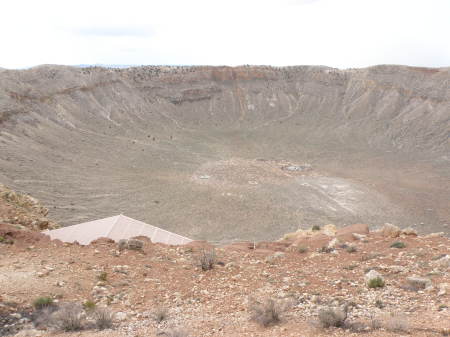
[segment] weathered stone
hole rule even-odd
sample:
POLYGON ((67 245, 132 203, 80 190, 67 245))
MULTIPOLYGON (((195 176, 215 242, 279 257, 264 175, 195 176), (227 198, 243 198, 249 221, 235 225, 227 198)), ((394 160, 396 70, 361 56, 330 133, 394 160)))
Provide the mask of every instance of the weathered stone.
POLYGON ((117 312, 115 315, 115 320, 120 321, 125 321, 127 318, 127 314, 124 312, 117 312))
POLYGON ((439 259, 435 261, 433 261, 433 264, 438 266, 441 267, 446 268, 450 268, 450 255, 445 255, 439 259))
POLYGON ((440 283, 438 286, 438 296, 442 296, 445 295, 450 294, 450 283, 440 283))
POLYGON ((399 236, 401 232, 400 228, 392 224, 387 223, 382 227, 381 232, 384 237, 390 237, 395 238, 399 236))
POLYGON ((332 239, 328 244, 327 247, 330 249, 336 249, 337 247, 340 243, 339 239, 337 238, 332 239))
POLYGON ((412 288, 417 290, 422 289, 427 289, 432 287, 432 283, 430 279, 421 277, 416 277, 412 276, 414 277, 407 277, 406 282, 407 280, 407 285, 412 288))
POLYGON ((401 230, 401 234, 413 236, 417 236, 418 235, 417 231, 413 228, 412 227, 409 227, 405 228, 401 230))
POLYGON ((356 235, 363 235, 364 237, 369 234, 369 226, 366 224, 354 224, 352 225, 343 227, 337 230, 336 235, 337 238, 342 241, 353 241, 359 237, 355 236, 356 235))
POLYGON ((134 239, 121 239, 120 241, 119 239, 118 246, 119 250, 127 249, 132 250, 140 250, 143 248, 144 244, 144 242, 140 240, 134 239))

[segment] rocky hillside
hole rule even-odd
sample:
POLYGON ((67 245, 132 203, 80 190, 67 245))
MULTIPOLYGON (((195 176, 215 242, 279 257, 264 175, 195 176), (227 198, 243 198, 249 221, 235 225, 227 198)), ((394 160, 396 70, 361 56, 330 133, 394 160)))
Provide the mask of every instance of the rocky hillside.
POLYGON ((449 161, 450 101, 450 70, 388 66, 343 70, 321 67, 295 67, 277 68, 261 66, 237 67, 142 67, 125 69, 79 68, 56 66, 42 66, 27 70, 1 70, 0 78, 0 181, 19 191, 31 192, 44 202, 56 220, 65 225, 121 213, 190 237, 227 242, 238 239, 273 239, 302 226, 367 222, 379 225, 390 221, 403 226, 417 225, 421 231, 442 230, 449 221, 450 179, 449 161))
POLYGON ((1 98, 1 122, 13 121, 37 122, 44 118, 62 127, 71 128, 93 122, 103 129, 135 123, 142 119, 151 124, 168 124, 166 128, 176 127, 195 130, 203 127, 236 130, 261 128, 270 124, 284 122, 297 125, 298 133, 316 139, 339 142, 345 145, 351 142, 362 146, 415 153, 419 150, 434 153, 442 153, 448 150, 448 141, 450 86, 450 70, 446 68, 438 69, 395 66, 379 66, 363 69, 340 70, 326 67, 290 67, 280 68, 251 66, 247 67, 144 67, 121 69, 89 68, 76 68, 53 66, 42 66, 24 71, 3 71, 0 78, 1 98), (165 119, 171 120, 174 125, 170 125, 165 119))
POLYGON ((10 225, 0 225, 0 336, 170 336, 174 337, 233 336, 365 336, 370 337, 401 336, 441 337, 450 335, 450 241, 438 234, 419 236, 412 229, 402 230, 392 225, 385 225, 381 231, 370 231, 367 225, 360 224, 337 229, 332 226, 299 231, 276 242, 242 242, 216 248, 205 242, 195 242, 186 246, 172 247, 152 243, 144 238, 134 239, 131 250, 103 238, 87 246, 50 241, 46 235, 30 230, 20 230, 10 225))
POLYGON ((0 223, 13 225, 17 228, 22 229, 30 229, 38 231, 48 229, 54 229, 59 227, 57 224, 51 221, 46 217, 48 213, 48 209, 42 206, 38 200, 28 195, 18 193, 0 184, 0 223))

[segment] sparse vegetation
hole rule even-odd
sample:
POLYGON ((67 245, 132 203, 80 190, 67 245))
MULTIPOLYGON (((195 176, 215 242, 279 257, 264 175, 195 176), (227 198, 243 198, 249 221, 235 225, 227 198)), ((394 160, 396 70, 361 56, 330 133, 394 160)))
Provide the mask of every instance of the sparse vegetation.
POLYGON ((334 251, 334 248, 332 248, 327 246, 323 246, 318 250, 320 254, 321 253, 330 253, 334 251))
POLYGON ((438 307, 438 311, 442 311, 449 308, 448 307, 448 306, 444 304, 440 304, 438 307))
POLYGON ((33 303, 34 308, 39 309, 41 309, 52 306, 54 304, 54 300, 50 297, 40 297, 36 299, 35 299, 33 303))
POLYGON ((313 225, 311 229, 313 231, 320 231, 321 229, 322 228, 318 225, 313 225))
POLYGON ((113 326, 113 313, 109 310, 106 308, 98 308, 93 312, 93 316, 95 321, 95 327, 98 329, 102 330, 110 328, 113 326))
POLYGON ((324 328, 335 327, 343 327, 347 318, 347 308, 335 307, 326 307, 319 310, 318 317, 319 325, 324 328))
POLYGON ((400 333, 401 332, 406 332, 409 330, 410 326, 409 322, 407 318, 404 314, 396 313, 390 313, 386 315, 385 315, 380 318, 381 326, 385 329, 389 331, 400 333))
POLYGON ((357 268, 359 266, 356 264, 352 264, 342 267, 343 269, 348 270, 353 270, 357 268))
POLYGON ((406 244, 405 243, 400 241, 397 241, 393 243, 389 246, 392 248, 396 248, 401 249, 406 247, 406 244))
POLYGON ((216 264, 216 256, 215 251, 216 250, 213 249, 209 250, 203 250, 201 254, 199 255, 198 259, 198 263, 201 268, 203 271, 207 271, 213 269, 215 264, 216 264))
POLYGON ((362 256, 361 258, 361 262, 364 262, 374 259, 384 256, 383 254, 379 253, 370 253, 372 254, 367 254, 362 256))
POLYGON ((103 271, 97 276, 97 279, 100 281, 106 282, 108 278, 108 276, 107 272, 103 271))
POLYGON ((307 252, 308 252, 308 248, 304 246, 300 246, 298 247, 297 248, 297 252, 301 254, 303 254, 307 252))
POLYGON ((96 303, 94 301, 88 300, 83 303, 83 308, 87 311, 93 311, 96 307, 96 303))
POLYGON ((354 246, 351 245, 347 247, 346 250, 348 253, 352 253, 357 252, 357 248, 354 246))
POLYGON ((251 313, 251 320, 255 322, 264 327, 274 325, 280 322, 282 313, 286 310, 286 307, 279 302, 273 299, 269 298, 260 302, 253 300, 249 308, 249 312, 251 313))
POLYGON ((382 301, 378 299, 377 301, 376 299, 375 305, 377 308, 382 309, 386 306, 385 305, 383 302, 384 301, 382 301))
POLYGON ((159 323, 167 319, 168 315, 168 310, 167 308, 163 306, 160 306, 156 308, 153 314, 155 321, 159 323))
POLYGON ((369 288, 381 288, 385 286, 385 284, 384 280, 380 277, 375 277, 377 278, 370 279, 367 284, 369 288))
POLYGON ((67 332, 70 331, 78 331, 84 329, 84 319, 82 315, 82 311, 81 306, 73 303, 68 303, 52 314, 50 318, 50 325, 54 327, 59 330, 67 332))
POLYGON ((15 242, 11 239, 9 239, 3 236, 0 236, 0 243, 7 244, 12 244, 15 242))

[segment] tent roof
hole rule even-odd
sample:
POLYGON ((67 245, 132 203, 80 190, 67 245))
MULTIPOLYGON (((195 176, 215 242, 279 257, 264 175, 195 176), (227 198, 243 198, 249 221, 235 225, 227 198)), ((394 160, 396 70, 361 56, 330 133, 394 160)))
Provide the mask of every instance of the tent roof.
POLYGON ((121 214, 120 215, 92 221, 48 231, 42 232, 54 239, 58 239, 64 242, 77 242, 83 245, 86 245, 95 240, 102 237, 109 238, 115 241, 140 236, 145 236, 149 238, 155 243, 163 243, 173 245, 179 245, 188 243, 193 240, 182 236, 125 216, 121 214))

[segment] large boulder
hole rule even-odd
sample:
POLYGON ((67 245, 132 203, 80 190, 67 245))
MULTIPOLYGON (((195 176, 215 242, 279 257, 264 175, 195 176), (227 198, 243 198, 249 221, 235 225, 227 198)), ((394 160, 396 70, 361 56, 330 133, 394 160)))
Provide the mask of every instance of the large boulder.
POLYGON ((140 240, 134 239, 121 239, 123 240, 119 240, 118 245, 119 250, 127 249, 132 250, 142 250, 144 245, 144 242, 140 240))
POLYGON ((400 236, 401 232, 400 228, 392 224, 386 223, 381 229, 381 231, 380 231, 383 237, 386 237, 395 238, 400 236))
POLYGON ((352 225, 343 227, 343 228, 338 229, 336 233, 336 237, 341 241, 345 242, 346 241, 353 241, 357 240, 357 237, 353 234, 364 235, 368 235, 369 233, 369 226, 366 224, 354 224, 352 225))
POLYGON ((409 288, 413 289, 414 290, 420 290, 432 288, 432 284, 431 280, 427 278, 419 277, 411 276, 413 277, 407 277, 406 281, 409 288))
POLYGON ((302 247, 307 248, 310 250, 315 250, 324 247, 328 246, 329 242, 332 237, 321 233, 313 236, 308 236, 300 237, 293 242, 292 247, 297 247, 295 248, 302 247))

